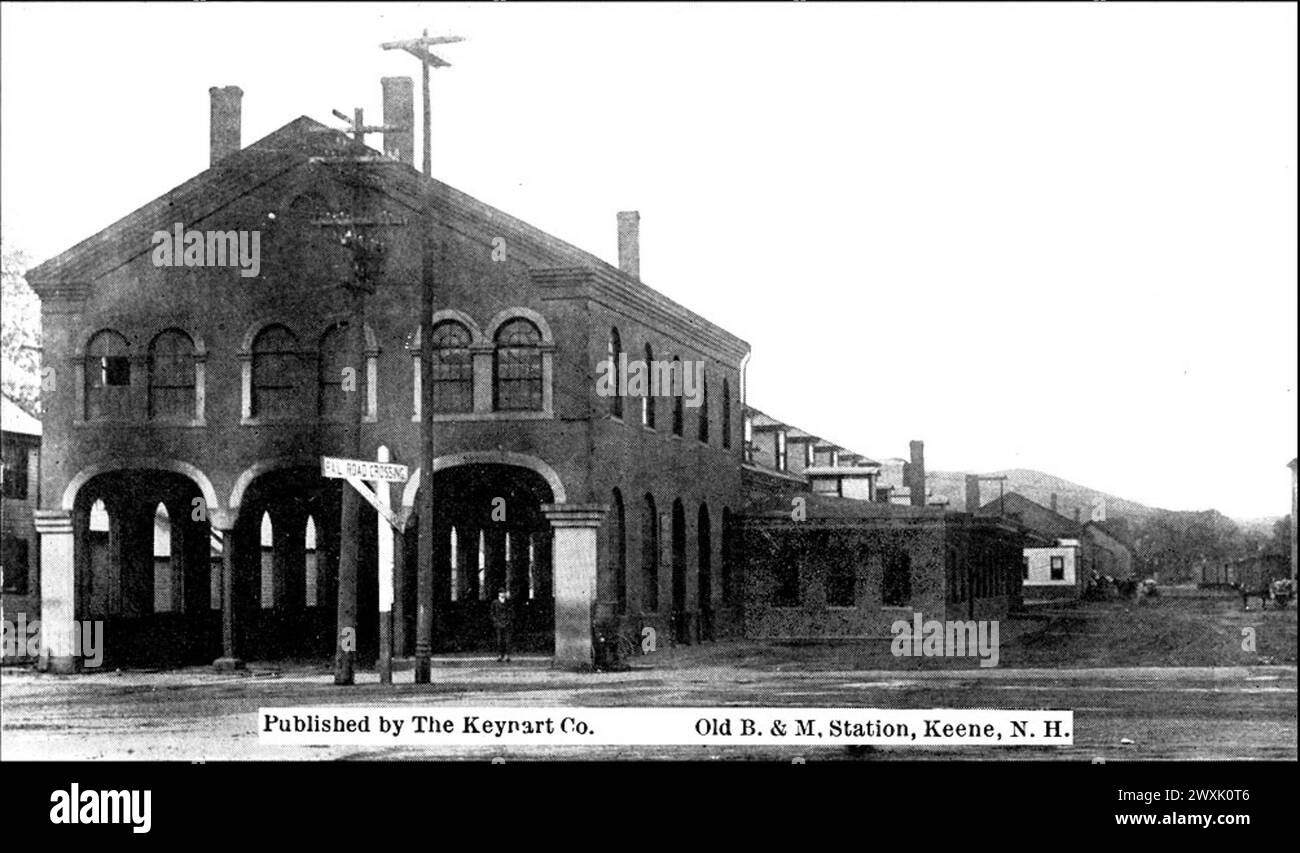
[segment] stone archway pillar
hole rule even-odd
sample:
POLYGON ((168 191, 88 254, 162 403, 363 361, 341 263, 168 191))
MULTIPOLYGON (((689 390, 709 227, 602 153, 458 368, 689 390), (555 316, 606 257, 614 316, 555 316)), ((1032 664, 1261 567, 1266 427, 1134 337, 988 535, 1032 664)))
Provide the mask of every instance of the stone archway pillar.
POLYGON ((597 531, 608 508, 602 504, 544 504, 541 510, 552 526, 553 536, 552 566, 555 630, 555 666, 568 669, 591 669, 593 664, 592 621, 596 596, 597 562, 597 531))
POLYGON ((79 671, 81 649, 76 647, 77 632, 76 619, 76 580, 72 513, 64 510, 35 510, 34 525, 40 537, 40 564, 41 619, 39 668, 44 671, 67 674, 79 671))
POLYGON ((223 511, 214 509, 209 512, 209 519, 213 528, 221 531, 222 549, 221 593, 222 611, 222 656, 213 662, 213 667, 219 671, 230 671, 244 668, 244 662, 238 655, 238 647, 240 602, 237 589, 238 561, 241 557, 236 553, 236 511, 223 511))

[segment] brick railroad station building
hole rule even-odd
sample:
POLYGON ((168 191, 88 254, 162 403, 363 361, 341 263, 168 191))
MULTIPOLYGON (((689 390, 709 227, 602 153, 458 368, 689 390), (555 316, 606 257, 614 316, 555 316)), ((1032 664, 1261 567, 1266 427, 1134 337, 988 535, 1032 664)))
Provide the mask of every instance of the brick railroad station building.
MULTIPOLYGON (((304 116, 245 148, 240 142, 240 89, 212 89, 211 168, 27 274, 42 303, 45 364, 57 378, 46 397, 37 513, 44 665, 63 672, 78 668, 70 627, 74 620, 105 620, 107 659, 150 664, 328 655, 335 649, 342 480, 321 477, 321 456, 349 456, 348 393, 362 395, 361 457, 372 460, 381 446, 414 473, 393 503, 406 527, 395 534, 394 654, 411 654, 420 605, 432 608, 437 652, 486 647, 489 601, 502 586, 510 590, 520 645, 555 655, 557 666, 590 666, 594 628, 638 636, 646 625, 680 643, 746 633, 742 528, 780 536, 780 523, 740 519, 745 511, 811 488, 801 469, 815 468, 828 485, 815 503, 830 531, 863 516, 882 517, 893 540, 923 542, 925 578, 904 582, 902 557, 859 578, 871 584, 890 572, 889 605, 909 604, 909 588, 929 602, 955 601, 943 588, 966 576, 958 546, 980 525, 925 506, 849 511, 848 485, 872 497, 872 471, 862 464, 834 477, 840 449, 801 431, 789 436, 800 455, 787 471, 785 433, 766 420, 759 431, 780 443, 781 467, 755 460, 742 397, 747 343, 640 281, 636 213, 620 213, 618 268, 430 178, 413 168, 411 131, 385 133, 385 157, 304 116), (434 583, 430 601, 417 602, 420 402, 421 198, 434 197, 436 309, 433 319, 434 583), (359 208, 394 224, 380 229, 387 248, 374 293, 366 298, 363 363, 348 365, 346 283, 354 260, 322 218, 359 208), (608 397, 597 393, 598 363, 624 354, 633 359, 702 362, 703 405, 683 406, 681 397, 608 397), (187 229, 260 235, 257 276, 234 265, 159 265, 153 234, 187 229), (780 486, 759 496, 751 485, 766 478, 780 486)), ((377 641, 376 514, 364 505, 359 537, 358 660, 373 660, 377 641)), ((412 87, 408 78, 384 78, 384 123, 412 127, 412 87)), ((991 562, 1009 549, 999 537, 979 589, 1011 598, 1019 567, 991 562)), ((879 593, 850 591, 839 573, 832 604, 879 606, 879 593)), ((763 606, 759 635, 790 621, 763 606)), ((840 622, 862 632, 879 621, 839 616, 840 622)), ((799 604, 798 588, 775 592, 799 604)))

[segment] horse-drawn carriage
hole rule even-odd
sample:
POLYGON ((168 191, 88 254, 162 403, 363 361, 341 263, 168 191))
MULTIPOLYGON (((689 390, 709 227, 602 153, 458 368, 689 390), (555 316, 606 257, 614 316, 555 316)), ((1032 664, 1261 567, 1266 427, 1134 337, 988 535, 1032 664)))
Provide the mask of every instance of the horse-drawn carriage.
POLYGON ((1140 581, 1132 577, 1120 579, 1107 575, 1102 575, 1094 571, 1083 593, 1084 600, 1106 600, 1111 598, 1134 599, 1141 597, 1153 597, 1159 594, 1155 579, 1140 581))
POLYGON ((1243 609, 1249 610, 1249 599, 1259 597, 1261 609, 1266 609, 1270 600, 1278 607, 1286 607, 1295 596, 1295 583, 1288 577, 1280 576, 1276 568, 1269 560, 1240 561, 1236 568, 1236 580, 1231 586, 1241 596, 1243 609))

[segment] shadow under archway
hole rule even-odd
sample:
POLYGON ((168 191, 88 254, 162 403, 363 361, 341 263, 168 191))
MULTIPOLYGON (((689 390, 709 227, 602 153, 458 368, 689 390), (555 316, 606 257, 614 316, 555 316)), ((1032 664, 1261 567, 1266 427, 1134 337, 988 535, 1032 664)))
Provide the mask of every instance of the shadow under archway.
POLYGON ((102 631, 93 631, 90 638, 99 644, 100 661, 92 663, 97 653, 86 648, 83 662, 91 667, 168 666, 209 662, 220 650, 220 609, 213 607, 211 545, 212 533, 201 488, 190 478, 172 470, 130 469, 97 472, 77 489, 72 505, 76 619, 102 623, 102 631))
MULTIPOLYGON (((494 650, 495 637, 490 615, 490 603, 500 588, 506 588, 514 613, 514 642, 515 650, 548 653, 554 652, 554 612, 550 526, 540 508, 554 500, 553 491, 543 477, 531 469, 510 465, 473 463, 444 469, 434 474, 433 575, 434 653, 494 650)), ((395 618, 395 656, 407 656, 414 651, 418 606, 419 518, 413 513, 406 528, 397 593, 399 601, 395 618)))

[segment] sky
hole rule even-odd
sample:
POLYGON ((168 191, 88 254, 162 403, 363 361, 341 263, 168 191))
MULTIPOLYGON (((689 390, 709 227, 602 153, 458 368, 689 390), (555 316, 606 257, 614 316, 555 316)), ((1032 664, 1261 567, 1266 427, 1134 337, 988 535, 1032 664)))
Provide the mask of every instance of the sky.
POLYGON ((361 107, 378 124, 381 76, 420 76, 417 61, 378 43, 429 33, 467 38, 439 50, 454 65, 434 72, 434 174, 457 188, 616 264, 616 211, 640 210, 642 280, 749 342, 748 401, 771 415, 876 459, 906 456, 909 439, 926 440, 927 468, 958 471, 1034 468, 1156 507, 1220 510, 1238 519, 1287 514, 1297 439, 1297 8, 1295 4, 725 4, 4 4, 0 18, 0 234, 36 262, 57 254, 207 167, 209 86, 242 87, 245 146, 302 114, 336 125, 330 111, 361 107))

